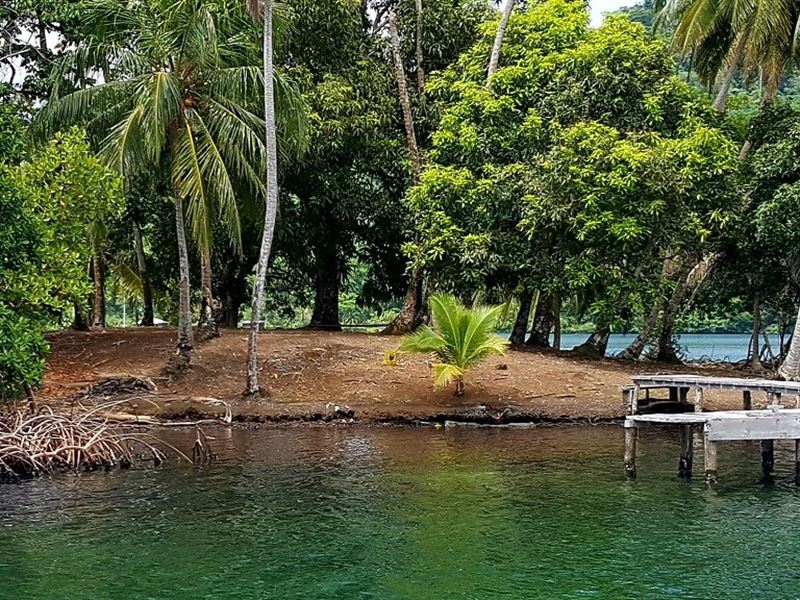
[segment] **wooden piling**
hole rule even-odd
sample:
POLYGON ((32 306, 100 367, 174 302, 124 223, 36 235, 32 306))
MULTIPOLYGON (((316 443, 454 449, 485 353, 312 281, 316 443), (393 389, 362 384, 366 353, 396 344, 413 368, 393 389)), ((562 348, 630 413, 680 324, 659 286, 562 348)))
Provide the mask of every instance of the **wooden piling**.
POLYGON ((635 425, 626 421, 625 426, 625 448, 624 459, 625 473, 628 478, 636 478, 636 455, 638 431, 635 425))
POLYGON ((800 440, 795 440, 794 458, 795 466, 795 481, 796 485, 800 485, 800 440))
POLYGON ((744 390, 742 394, 743 398, 743 410, 752 410, 752 394, 750 390, 744 390))
POLYGON ((717 446, 717 442, 711 440, 710 441, 707 430, 704 435, 704 446, 705 478, 706 484, 715 484, 718 480, 718 469, 717 446))
POLYGON ((761 449, 762 469, 765 475, 770 475, 774 469, 774 440, 761 440, 761 449))
POLYGON ((687 478, 691 478, 693 465, 693 429, 692 425, 682 425, 680 428, 680 445, 681 447, 678 471, 679 477, 687 478))
POLYGON ((695 397, 694 412, 703 412, 703 400, 704 402, 703 393, 703 387, 697 386, 695 390, 695 397))

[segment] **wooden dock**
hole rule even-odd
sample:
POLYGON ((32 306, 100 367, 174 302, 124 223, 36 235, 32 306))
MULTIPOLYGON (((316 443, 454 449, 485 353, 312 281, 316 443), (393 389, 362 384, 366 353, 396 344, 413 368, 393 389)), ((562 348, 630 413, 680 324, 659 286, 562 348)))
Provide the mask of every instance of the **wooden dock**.
POLYGON ((771 473, 774 466, 774 440, 793 440, 795 444, 795 473, 800 481, 800 383, 773 380, 682 375, 647 375, 633 377, 633 385, 623 389, 627 412, 625 423, 625 474, 630 477, 636 477, 636 455, 639 428, 654 425, 679 427, 681 443, 678 472, 681 477, 691 477, 693 464, 693 444, 695 431, 701 433, 703 439, 705 480, 710 484, 718 480, 717 443, 727 441, 760 440, 761 444, 762 467, 765 473, 771 473), (683 404, 690 410, 689 392, 693 390, 694 407, 692 412, 640 414, 640 405, 652 402, 651 390, 663 389, 669 391, 669 400, 683 404), (719 390, 742 392, 742 410, 702 412, 705 390, 719 390), (763 409, 752 410, 753 394, 765 394, 767 407, 763 409), (790 395, 794 408, 786 408, 780 401, 790 395))

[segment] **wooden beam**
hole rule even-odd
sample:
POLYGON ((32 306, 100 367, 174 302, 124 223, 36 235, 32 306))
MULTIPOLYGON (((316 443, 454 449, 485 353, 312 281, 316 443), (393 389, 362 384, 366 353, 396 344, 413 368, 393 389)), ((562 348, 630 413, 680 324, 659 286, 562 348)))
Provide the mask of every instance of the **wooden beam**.
POLYGON ((628 478, 636 478, 636 457, 638 430, 634 423, 626 420, 625 425, 625 446, 624 461, 625 473, 628 478))
POLYGON ((794 452, 795 474, 795 481, 796 485, 800 485, 800 440, 795 440, 794 447, 794 452))
POLYGON ((693 460, 693 425, 682 425, 680 428, 680 442, 681 450, 678 471, 679 477, 687 478, 691 478, 692 474, 693 460))
POLYGON ((765 475, 769 475, 773 473, 774 469, 774 440, 761 440, 761 448, 762 470, 765 475))
POLYGON ((695 389, 695 398, 694 411, 700 413, 698 412, 703 412, 704 392, 703 388, 698 385, 695 389))
POLYGON ((705 480, 707 484, 714 484, 718 481, 718 477, 717 442, 710 440, 707 431, 704 436, 704 454, 705 480))

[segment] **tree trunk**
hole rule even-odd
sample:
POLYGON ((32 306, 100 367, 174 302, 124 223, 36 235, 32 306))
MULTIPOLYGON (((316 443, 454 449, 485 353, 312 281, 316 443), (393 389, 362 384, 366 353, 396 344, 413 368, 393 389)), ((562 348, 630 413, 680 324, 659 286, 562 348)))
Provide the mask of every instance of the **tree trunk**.
POLYGON ((179 317, 177 355, 180 369, 189 366, 194 345, 194 340, 192 327, 190 278, 188 254, 185 231, 182 199, 176 189, 174 193, 174 200, 179 263, 179 317))
POLYGON ((557 350, 561 350, 561 301, 560 297, 554 297, 553 304, 553 315, 554 319, 553 328, 553 348, 557 350))
POLYGON ((751 338, 751 354, 749 362, 750 369, 754 371, 763 371, 760 356, 761 352, 760 345, 761 321, 760 298, 756 295, 753 308, 753 322, 751 338))
POLYGON ((424 298, 424 282, 418 273, 417 269, 413 268, 411 274, 403 305, 400 311, 393 321, 382 331, 382 335, 398 335, 407 333, 413 331, 428 321, 428 313, 424 298))
POLYGON ((525 343, 528 346, 543 348, 550 348, 549 336, 555 320, 553 310, 553 297, 548 294, 540 292, 536 306, 532 329, 530 335, 525 343))
POLYGON ((330 232, 329 243, 316 249, 316 288, 314 308, 308 328, 332 331, 341 331, 341 325, 339 319, 339 277, 337 247, 335 240, 335 232, 330 232))
POLYGON ((641 356, 646 346, 652 339, 657 326, 659 317, 664 308, 664 304, 663 299, 659 298, 654 304, 646 319, 643 327, 636 337, 620 355, 620 358, 627 360, 638 360, 641 356))
MULTIPOLYGON (((412 175, 412 182, 416 185, 419 181, 421 170, 421 159, 417 143, 403 63, 399 36, 396 25, 396 19, 394 13, 390 12, 388 20, 396 80, 406 133, 408 151, 411 157, 412 175)), ((424 290, 425 286, 418 270, 415 266, 412 270, 402 309, 394 320, 382 333, 388 335, 395 335, 407 333, 414 330, 427 320, 427 309, 425 305, 424 290)))
POLYGON ((201 288, 201 305, 199 321, 200 327, 205 326, 212 321, 213 294, 212 289, 212 269, 210 252, 206 251, 201 251, 200 256, 201 288))
POLYGON ((133 226, 134 247, 137 261, 137 270, 142 283, 143 317, 140 324, 143 326, 154 326, 154 315, 152 289, 147 269, 145 253, 139 224, 134 219, 133 226))
POLYGON ((520 299, 520 304, 516 319, 509 340, 513 346, 520 346, 524 344, 528 328, 529 317, 533 299, 533 292, 527 289, 522 292, 520 299))
POLYGON ((610 330, 608 326, 599 326, 594 333, 591 334, 587 341, 573 349, 573 352, 596 358, 601 358, 605 357, 610 336, 610 330))
POLYGON ((463 377, 455 377, 455 389, 454 396, 460 397, 464 395, 464 382, 463 377))
POLYGON ((219 336, 219 334, 214 316, 215 303, 213 298, 212 277, 212 268, 210 251, 202 250, 200 254, 201 288, 201 305, 198 325, 198 329, 202 337, 201 341, 205 341, 219 336))
POLYGON ((682 276, 677 283, 669 302, 664 312, 661 329, 658 340, 656 360, 663 362, 681 362, 676 351, 673 338, 675 322, 683 299, 686 291, 686 279, 682 276))
POLYGON ((253 293, 251 326, 248 344, 247 379, 246 394, 255 394, 259 392, 258 371, 258 334, 260 323, 263 296, 277 212, 278 198, 276 124, 275 113, 272 18, 272 0, 263 0, 263 41, 262 46, 263 58, 265 128, 267 160, 267 197, 262 238, 253 293))
POLYGON ((389 15, 389 27, 395 74, 400 102, 406 133, 407 145, 411 159, 413 184, 418 184, 421 169, 421 159, 416 137, 404 68, 402 58, 400 40, 396 24, 395 15, 392 11, 389 15))
POLYGON ((93 289, 93 302, 92 327, 97 328, 106 328, 106 310, 105 287, 105 268, 102 259, 101 250, 97 244, 92 257, 93 289))
POLYGON ((87 317, 84 308, 81 304, 73 302, 74 314, 73 322, 71 328, 76 331, 89 331, 90 329, 87 317))
POLYGON ((507 0, 496 33, 490 57, 487 75, 487 85, 498 68, 501 50, 504 37, 516 0, 507 0))
POLYGON ((219 325, 224 328, 236 329, 238 326, 239 318, 240 302, 236 299, 232 293, 226 293, 223 305, 222 318, 219 325))
MULTIPOLYGON (((760 107, 762 109, 773 102, 778 90, 777 82, 774 82, 763 88, 763 89, 760 107)), ((739 156, 739 160, 743 161, 747 158, 752 147, 752 140, 748 138, 742 146, 739 156)))
POLYGON ((425 74, 423 60, 423 11, 422 0, 416 0, 416 20, 415 43, 415 51, 417 74, 417 86, 420 103, 424 103, 425 91, 425 74))
POLYGON ((799 311, 789 346, 789 349, 785 359, 779 369, 779 375, 787 380, 794 381, 800 381, 800 311, 799 311))
POLYGON ((720 113, 724 113, 731 84, 738 69, 741 56, 746 40, 746 36, 742 35, 734 48, 733 53, 728 63, 725 67, 724 72, 717 95, 713 104, 714 109, 720 113))

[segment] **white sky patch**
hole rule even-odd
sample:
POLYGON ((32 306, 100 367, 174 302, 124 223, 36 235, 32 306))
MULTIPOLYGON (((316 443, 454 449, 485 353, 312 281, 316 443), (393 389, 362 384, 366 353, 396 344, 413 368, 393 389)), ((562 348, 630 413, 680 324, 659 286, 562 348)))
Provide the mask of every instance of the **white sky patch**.
POLYGON ((605 14, 617 10, 622 7, 627 6, 631 6, 637 3, 636 0, 590 0, 590 13, 591 17, 590 24, 591 27, 597 27, 602 24, 605 14))

